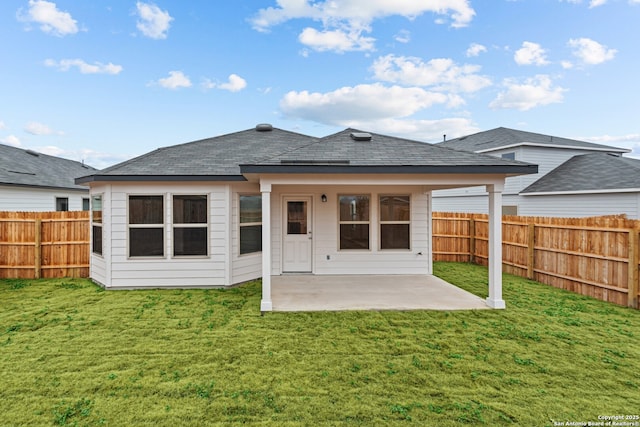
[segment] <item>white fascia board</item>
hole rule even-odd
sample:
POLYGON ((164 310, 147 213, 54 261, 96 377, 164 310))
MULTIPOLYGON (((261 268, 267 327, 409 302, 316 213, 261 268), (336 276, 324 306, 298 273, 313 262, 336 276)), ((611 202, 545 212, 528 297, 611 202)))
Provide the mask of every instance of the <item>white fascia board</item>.
POLYGON ((566 195, 572 195, 595 194, 620 193, 631 193, 640 192, 640 188, 624 188, 622 189, 611 189, 589 190, 560 191, 552 192, 539 192, 523 193, 519 193, 520 196, 543 196, 566 195))
POLYGON ((630 153, 632 150, 624 148, 610 147, 601 147, 603 148, 595 147, 573 146, 551 144, 547 144, 524 142, 518 143, 476 151, 476 153, 484 153, 501 150, 514 148, 522 146, 542 147, 547 148, 570 149, 585 150, 592 151, 609 152, 626 153, 630 153))

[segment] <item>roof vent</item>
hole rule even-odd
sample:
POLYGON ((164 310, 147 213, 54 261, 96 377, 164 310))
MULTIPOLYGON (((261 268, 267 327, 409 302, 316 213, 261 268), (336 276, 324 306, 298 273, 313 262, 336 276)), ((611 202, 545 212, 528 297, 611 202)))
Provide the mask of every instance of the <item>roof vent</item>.
POLYGON ((273 130, 273 126, 270 124, 266 123, 257 124, 255 130, 259 132, 268 132, 273 130))
POLYGON ((40 153, 37 152, 30 149, 28 149, 27 148, 26 153, 36 157, 39 157, 40 153))
POLYGON ((371 141, 372 137, 373 136, 369 133, 361 132, 351 132, 350 137, 355 141, 371 141))

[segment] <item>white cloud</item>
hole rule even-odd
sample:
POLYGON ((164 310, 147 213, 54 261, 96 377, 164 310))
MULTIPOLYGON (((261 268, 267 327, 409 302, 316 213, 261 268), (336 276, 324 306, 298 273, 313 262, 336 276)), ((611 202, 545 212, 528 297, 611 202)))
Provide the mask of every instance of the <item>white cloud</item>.
POLYGON ((610 49, 603 45, 589 38, 580 38, 578 39, 570 39, 568 44, 573 50, 573 55, 577 57, 583 64, 592 65, 596 65, 613 59, 618 50, 614 49, 610 49))
POLYGON ((52 129, 48 126, 44 124, 37 122, 29 122, 24 126, 24 131, 33 135, 50 135, 55 134, 60 135, 65 134, 60 131, 56 131, 52 129))
POLYGON ((79 31, 76 20, 67 12, 60 11, 55 3, 43 0, 29 0, 29 7, 25 15, 22 14, 21 10, 18 11, 18 19, 24 22, 31 22, 39 24, 42 31, 60 37, 70 34, 74 34, 79 31))
POLYGON ((589 6, 589 8, 593 8, 596 7, 601 6, 607 3, 608 0, 591 0, 589 6))
POLYGON ((171 23, 174 18, 166 11, 161 10, 158 6, 152 3, 137 2, 136 5, 139 18, 137 22, 137 27, 144 36, 155 39, 165 39, 171 23))
POLYGON ((201 85, 204 89, 212 89, 217 88, 222 90, 226 90, 232 92, 237 92, 242 90, 246 88, 247 84, 246 80, 236 74, 232 74, 228 76, 228 81, 225 83, 217 83, 213 82, 209 79, 204 79, 201 85))
POLYGON ((14 135, 8 135, 7 137, 1 138, 0 139, 0 143, 16 147, 21 147, 21 142, 19 138, 14 135))
POLYGON ((484 46, 480 44, 476 43, 472 43, 469 47, 465 53, 467 57, 474 57, 479 56, 480 52, 481 53, 487 52, 487 48, 484 46))
POLYGON ((0 130, 8 129, 7 128, 7 127, 5 123, 3 122, 5 121, 0 121, 0 130))
POLYGON ((353 87, 343 87, 334 91, 325 93, 303 91, 299 92, 293 91, 286 94, 280 101, 280 107, 285 115, 336 125, 343 125, 352 121, 370 121, 390 118, 407 117, 421 110, 437 104, 445 104, 451 106, 457 106, 463 102, 458 96, 426 91, 418 87, 407 88, 396 86, 387 87, 379 83, 373 84, 364 84, 353 87))
POLYGON ((52 59, 48 59, 44 61, 45 66, 56 68, 61 71, 68 71, 73 67, 77 67, 81 74, 106 74, 117 75, 124 69, 121 65, 116 65, 112 63, 104 64, 97 62, 90 64, 81 59, 65 59, 58 61, 52 59))
POLYGON ((192 84, 189 78, 181 71, 169 71, 169 77, 161 78, 155 83, 164 88, 175 90, 174 89, 191 87, 192 84))
POLYGON ((432 1, 400 0, 329 0, 312 2, 308 0, 276 0, 277 6, 260 9, 255 17, 251 19, 254 29, 265 32, 271 27, 293 19, 309 19, 322 22, 323 30, 306 28, 299 37, 300 41, 317 50, 335 50, 339 52, 350 50, 372 50, 374 39, 362 36, 362 32, 370 32, 370 25, 374 20, 392 16, 402 16, 408 19, 413 19, 425 13, 430 12, 441 16, 445 15, 450 18, 452 27, 466 27, 476 15, 468 0, 444 0, 432 1))
POLYGON ((395 40, 400 43, 407 43, 411 41, 411 35, 409 31, 407 30, 401 30, 394 36, 394 40, 395 40))
POLYGON ((438 90, 448 90, 454 92, 474 92, 491 85, 490 78, 477 74, 480 70, 480 66, 474 65, 456 65, 453 60, 442 58, 433 59, 424 63, 420 58, 412 57, 397 56, 390 54, 377 59, 371 67, 377 80, 408 85, 431 86, 438 90))
POLYGON ((550 77, 546 75, 538 75, 534 77, 526 79, 524 83, 520 83, 513 79, 506 79, 503 83, 506 87, 506 91, 501 92, 488 106, 493 109, 516 109, 522 111, 530 110, 535 107, 546 105, 554 103, 559 103, 563 101, 563 93, 567 90, 558 86, 554 87, 550 77))
POLYGON ((473 19, 475 12, 467 0, 418 1, 414 0, 346 0, 338 1, 332 0, 320 1, 310 4, 308 0, 277 0, 278 6, 261 9, 252 21, 255 29, 264 30, 271 26, 277 25, 291 19, 307 18, 325 21, 350 21, 364 23, 370 23, 375 19, 397 15, 412 19, 430 11, 439 15, 449 15, 453 21, 451 25, 455 27, 464 27, 473 19))
POLYGON ((76 150, 69 150, 56 146, 51 145, 47 146, 36 146, 31 149, 44 154, 68 159, 82 162, 97 169, 102 169, 126 160, 134 156, 114 154, 96 151, 92 149, 83 148, 76 150))
POLYGON ((374 50, 374 45, 375 39, 370 37, 364 37, 361 33, 367 29, 345 31, 341 29, 320 31, 310 27, 306 27, 299 35, 299 41, 312 49, 318 51, 334 51, 340 53, 348 51, 369 51, 374 50))
POLYGON ((522 47, 515 52, 514 57, 515 62, 519 65, 536 65, 540 66, 548 64, 549 62, 546 57, 546 50, 542 48, 540 44, 535 43, 527 41, 522 43, 522 47))
POLYGON ((400 119, 391 118, 379 120, 346 120, 339 125, 360 129, 422 141, 434 143, 443 141, 443 135, 447 135, 447 139, 450 139, 475 133, 481 131, 469 119, 463 118, 448 118, 436 120, 400 119))

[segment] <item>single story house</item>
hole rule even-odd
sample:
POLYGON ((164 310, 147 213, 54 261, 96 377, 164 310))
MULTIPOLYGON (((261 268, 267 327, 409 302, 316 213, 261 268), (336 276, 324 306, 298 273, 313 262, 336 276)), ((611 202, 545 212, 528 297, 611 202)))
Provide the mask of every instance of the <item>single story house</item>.
POLYGON ((92 173, 95 169, 80 162, 47 155, 31 150, 26 150, 6 145, 0 143, 0 211, 64 211, 89 210, 89 192, 86 186, 79 185, 74 182, 74 178, 92 173))
MULTIPOLYGON (((640 219, 640 187, 636 184, 640 179, 636 165, 638 161, 622 156, 631 150, 577 140, 502 127, 438 143, 438 146, 464 151, 486 154, 505 159, 510 159, 533 163, 539 166, 538 173, 507 178, 503 195, 503 213, 510 215, 577 217, 619 214, 625 214, 630 218, 640 219)), ((433 209, 437 211, 476 212, 487 213, 487 195, 484 187, 475 187, 438 191, 433 193, 433 209)))
POLYGON ((537 165, 472 153, 463 153, 425 143, 349 129, 319 139, 261 124, 252 129, 160 149, 75 180, 90 187, 92 203, 92 237, 91 278, 106 288, 183 287, 227 286, 262 277, 261 311, 272 311, 271 276, 289 273, 302 273, 318 275, 347 274, 409 274, 432 275, 431 232, 431 192, 436 189, 475 185, 485 185, 490 196, 488 209, 490 214, 489 307, 503 308, 501 273, 501 195, 506 177, 537 172, 537 165))

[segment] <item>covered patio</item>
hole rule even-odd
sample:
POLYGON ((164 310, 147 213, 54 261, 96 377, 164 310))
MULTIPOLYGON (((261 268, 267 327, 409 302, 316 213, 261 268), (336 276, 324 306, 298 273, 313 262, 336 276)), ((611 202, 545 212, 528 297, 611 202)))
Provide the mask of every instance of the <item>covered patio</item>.
POLYGON ((472 310, 489 308, 485 300, 432 275, 330 275, 292 274, 289 275, 272 276, 271 289, 273 311, 333 311, 356 310, 472 310))

